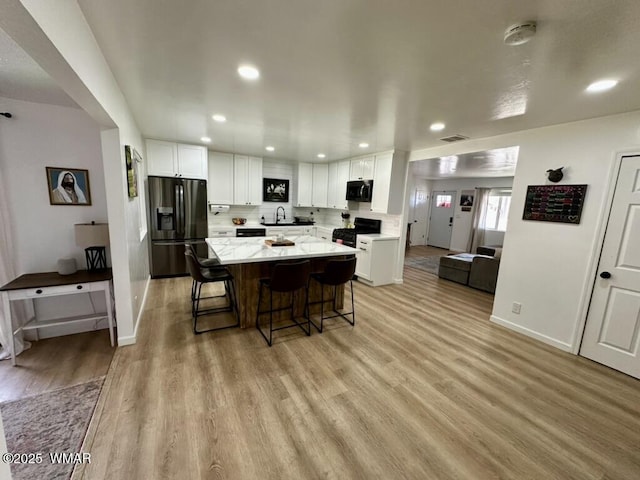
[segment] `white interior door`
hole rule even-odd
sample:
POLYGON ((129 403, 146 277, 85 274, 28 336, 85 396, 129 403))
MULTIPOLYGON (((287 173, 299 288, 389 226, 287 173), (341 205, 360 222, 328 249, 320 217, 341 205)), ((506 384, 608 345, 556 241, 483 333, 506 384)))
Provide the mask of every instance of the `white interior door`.
POLYGON ((640 379, 640 179, 640 156, 623 157, 607 228, 599 266, 580 351, 581 355, 640 379))
POLYGON ((415 190, 413 206, 411 210, 411 216, 410 221, 412 221, 410 241, 412 245, 426 245, 427 226, 427 222, 429 214, 428 193, 425 189, 418 188, 415 190))
POLYGON ((436 247, 449 249, 451 241, 451 237, 456 197, 456 191, 434 191, 432 195, 431 210, 428 233, 427 245, 436 247))

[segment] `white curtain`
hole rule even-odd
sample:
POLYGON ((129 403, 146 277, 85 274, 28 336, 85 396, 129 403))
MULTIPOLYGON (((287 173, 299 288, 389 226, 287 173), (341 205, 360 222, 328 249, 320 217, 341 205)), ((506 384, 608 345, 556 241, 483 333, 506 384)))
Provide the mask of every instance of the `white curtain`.
POLYGON ((491 189, 489 188, 476 188, 475 191, 476 196, 475 203, 475 208, 473 214, 471 231, 467 246, 467 251, 471 253, 475 253, 478 246, 484 245, 485 235, 485 221, 487 213, 489 196, 491 189))
MULTIPOLYGON (((12 261, 13 243, 11 237, 11 231, 10 214, 5 190, 6 181, 4 177, 2 168, 0 168, 0 285, 4 285, 15 278, 15 269, 12 261)), ((11 329, 7 328, 4 316, 4 309, 0 307, 0 360, 10 358, 10 344, 12 331, 19 325, 24 324, 27 316, 27 312, 33 308, 29 305, 26 305, 22 302, 12 302, 12 316, 13 324, 11 329)), ((30 343, 23 340, 22 334, 15 335, 15 343, 16 355, 30 347, 30 343)))

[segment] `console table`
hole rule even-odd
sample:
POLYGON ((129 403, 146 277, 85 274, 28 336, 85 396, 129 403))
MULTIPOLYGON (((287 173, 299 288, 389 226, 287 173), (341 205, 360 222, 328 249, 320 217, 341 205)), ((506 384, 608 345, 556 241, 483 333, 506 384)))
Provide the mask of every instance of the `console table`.
POLYGON ((86 270, 80 270, 70 275, 61 275, 56 272, 25 274, 0 287, 0 294, 2 298, 2 306, 4 314, 5 331, 10 332, 11 340, 8 346, 11 353, 12 365, 16 365, 14 334, 24 330, 34 330, 66 324, 76 323, 88 320, 100 320, 106 318, 108 321, 111 346, 114 346, 114 328, 111 287, 112 273, 111 268, 97 272, 90 272, 86 270), (104 292, 106 304, 106 312, 96 312, 86 315, 39 321, 35 316, 24 325, 14 330, 11 318, 11 301, 20 300, 32 300, 37 298, 79 294, 88 294, 100 291, 104 292))

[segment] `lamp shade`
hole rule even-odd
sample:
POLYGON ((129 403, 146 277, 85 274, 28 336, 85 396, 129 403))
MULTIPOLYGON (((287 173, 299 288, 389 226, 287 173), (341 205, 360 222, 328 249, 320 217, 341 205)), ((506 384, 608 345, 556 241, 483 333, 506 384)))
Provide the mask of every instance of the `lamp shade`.
POLYGON ((82 247, 104 247, 109 245, 109 235, 108 224, 104 223, 91 223, 87 224, 74 224, 76 245, 82 247))

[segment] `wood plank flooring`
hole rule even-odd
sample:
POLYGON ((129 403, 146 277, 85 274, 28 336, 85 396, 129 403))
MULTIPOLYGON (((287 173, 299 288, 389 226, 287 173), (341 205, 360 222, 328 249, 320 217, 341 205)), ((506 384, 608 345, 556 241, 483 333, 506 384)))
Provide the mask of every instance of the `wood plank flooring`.
POLYGON ((12 366, 10 360, 0 361, 0 402, 17 399, 86 382, 106 374, 116 349, 110 345, 109 334, 107 329, 96 331, 51 338, 32 343, 32 348, 27 350, 17 357, 17 367, 12 366))
POLYGON ((188 278, 153 280, 136 345, 117 349, 84 450, 92 453, 92 463, 77 470, 74 479, 395 479, 640 479, 640 382, 583 358, 563 352, 488 322, 493 296, 406 267, 404 284, 373 288, 355 283, 357 319, 355 329, 336 319, 323 334, 281 333, 270 349, 255 329, 237 329, 196 336, 191 331, 188 303, 190 282, 188 278))

